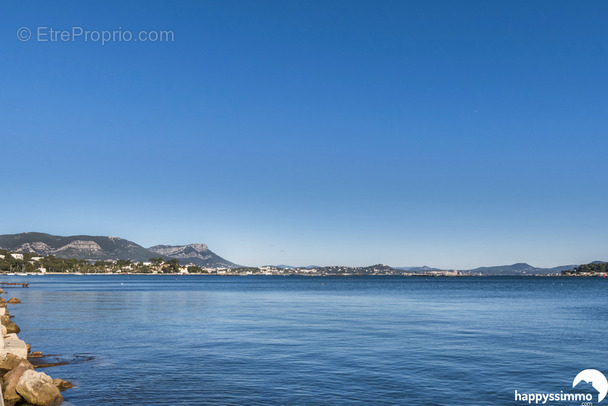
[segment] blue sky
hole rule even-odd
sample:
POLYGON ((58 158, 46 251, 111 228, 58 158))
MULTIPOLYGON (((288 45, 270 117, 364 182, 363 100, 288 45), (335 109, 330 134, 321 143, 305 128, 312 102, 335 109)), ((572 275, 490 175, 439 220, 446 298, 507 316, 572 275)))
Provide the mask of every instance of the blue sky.
POLYGON ((366 265, 380 262, 398 266, 428 265, 460 268, 525 261, 541 267, 608 259, 608 133, 608 3, 604 1, 501 1, 128 1, 23 1, 4 1, 0 6, 0 96, 2 157, 0 164, 2 233, 40 231, 63 235, 81 234, 116 235, 145 245, 205 242, 218 254, 237 263, 256 265, 273 263, 366 265), (174 41, 146 42, 38 41, 39 27, 70 31, 75 27, 90 31, 173 31, 174 41), (33 33, 27 42, 16 37, 21 26, 33 33))

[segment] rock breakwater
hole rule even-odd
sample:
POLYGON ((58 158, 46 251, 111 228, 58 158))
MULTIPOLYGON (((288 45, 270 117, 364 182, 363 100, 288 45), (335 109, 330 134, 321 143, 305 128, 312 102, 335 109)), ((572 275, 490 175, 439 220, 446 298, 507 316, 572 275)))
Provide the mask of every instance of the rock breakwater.
MULTIPOLYGON (((18 337, 21 328, 12 320, 7 308, 7 303, 6 299, 0 299, 0 370, 2 397, 6 406, 14 406, 25 404, 44 406, 58 406, 64 401, 60 391, 73 387, 70 382, 59 379, 53 379, 45 373, 36 371, 34 365, 28 361, 30 354, 30 346, 18 337)), ((22 303, 19 299, 13 298, 7 302, 13 304, 22 303)), ((41 356, 38 351, 34 356, 41 356)))

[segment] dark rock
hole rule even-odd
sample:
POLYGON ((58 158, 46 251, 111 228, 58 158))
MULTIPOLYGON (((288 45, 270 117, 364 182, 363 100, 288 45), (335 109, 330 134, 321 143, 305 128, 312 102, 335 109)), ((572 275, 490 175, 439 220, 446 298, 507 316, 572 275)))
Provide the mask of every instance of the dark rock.
POLYGON ((58 378, 54 379, 53 380, 53 384, 61 391, 63 391, 74 387, 74 386, 71 382, 58 378))

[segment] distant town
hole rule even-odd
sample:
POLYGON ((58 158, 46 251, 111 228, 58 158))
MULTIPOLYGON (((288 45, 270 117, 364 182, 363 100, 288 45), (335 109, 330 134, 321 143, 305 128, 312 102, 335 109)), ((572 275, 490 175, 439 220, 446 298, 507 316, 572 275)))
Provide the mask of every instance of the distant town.
MULTIPOLYGON (((85 274, 172 274, 185 275, 189 274, 202 275, 289 275, 316 276, 371 276, 375 275, 396 276, 455 277, 478 276, 485 276, 484 274, 457 270, 441 270, 417 268, 411 270, 393 267, 381 264, 364 267, 335 266, 313 267, 264 266, 256 267, 204 267, 193 264, 183 264, 177 259, 151 258, 147 261, 133 261, 128 259, 96 260, 59 258, 53 255, 45 256, 29 253, 10 252, 5 250, 0 250, 0 273, 14 275, 36 275, 64 273, 85 274)), ((598 262, 579 266, 572 269, 553 274, 540 274, 527 276, 584 276, 605 277, 608 273, 608 264, 603 262, 598 262)))
POLYGON ((524 262, 502 265, 482 266, 470 269, 449 268, 443 269, 427 266, 392 266, 381 264, 366 266, 295 266, 272 264, 261 266, 240 265, 218 255, 202 243, 194 243, 183 245, 157 245, 146 247, 120 237, 84 235, 61 236, 38 232, 24 232, 26 233, 0 235, 0 272, 7 273, 43 274, 49 273, 118 274, 201 274, 224 275, 297 275, 310 276, 379 275, 402 276, 440 276, 448 277, 497 275, 512 276, 552 276, 556 275, 593 276, 602 276, 607 272, 603 265, 607 261, 595 261, 587 265, 573 264, 554 266, 549 268, 537 267, 524 262))
POLYGON ((251 267, 204 267, 193 264, 182 264, 176 259, 151 258, 147 261, 134 261, 121 259, 107 260, 68 259, 57 257, 53 255, 45 256, 29 253, 19 253, 0 250, 0 272, 10 274, 36 274, 59 273, 105 274, 202 274, 225 275, 300 275, 311 276, 324 275, 328 276, 335 275, 414 275, 437 276, 465 276, 465 274, 455 270, 444 271, 430 270, 422 272, 410 272, 381 264, 365 267, 330 266, 326 267, 287 267, 273 266, 251 267))

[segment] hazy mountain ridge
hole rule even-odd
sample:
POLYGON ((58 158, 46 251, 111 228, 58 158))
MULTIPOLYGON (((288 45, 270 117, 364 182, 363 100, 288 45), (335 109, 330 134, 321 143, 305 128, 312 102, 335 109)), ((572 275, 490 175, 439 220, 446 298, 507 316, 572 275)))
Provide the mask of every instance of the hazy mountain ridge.
MULTIPOLYGON (((499 275, 527 275, 550 274, 557 274, 564 270, 569 270, 579 265, 565 265, 549 268, 545 268, 535 267, 526 263, 516 263, 509 265, 504 265, 480 267, 469 269, 458 269, 461 273, 466 274, 499 275)), ((396 269, 412 272, 445 271, 445 269, 433 268, 426 266, 420 267, 397 267, 396 269)))
MULTIPOLYGON (((388 271, 399 271, 392 274, 427 274, 447 273, 457 271, 464 275, 509 275, 513 276, 520 275, 532 275, 559 274, 561 271, 574 269, 577 265, 565 265, 549 268, 534 267, 526 263, 517 263, 510 265, 505 265, 482 267, 471 269, 447 269, 425 266, 397 267, 391 267, 383 264, 366 267, 351 267, 349 268, 362 270, 383 267, 388 271)), ((293 266, 277 265, 276 268, 289 269, 306 269, 329 270, 337 268, 348 268, 350 267, 328 266, 299 267, 293 266)), ((595 261, 595 263, 601 263, 604 261, 595 261)))
MULTIPOLYGON (((506 275, 504 276, 559 274, 561 271, 574 269, 577 265, 566 265, 549 268, 541 268, 532 266, 526 263, 517 263, 510 265, 504 265, 484 267, 480 267, 472 269, 447 269, 425 266, 399 267, 392 267, 381 264, 365 267, 327 266, 313 266, 303 267, 284 265, 274 265, 274 267, 287 270, 294 269, 312 269, 323 272, 329 272, 348 269, 351 271, 360 271, 363 273, 373 270, 383 269, 389 274, 400 274, 404 275, 413 274, 449 274, 453 272, 458 272, 463 275, 506 275)), ((603 261, 595 261, 600 264, 603 261)))
POLYGON ((480 267, 463 271, 465 273, 489 275, 524 275, 547 274, 552 274, 559 273, 564 270, 569 270, 578 265, 566 265, 549 268, 541 268, 532 266, 526 263, 517 263, 510 265, 493 266, 487 267, 480 267))
POLYGON ((45 233, 29 232, 27 233, 0 235, 0 248, 10 251, 17 252, 35 253, 44 256, 52 255, 63 258, 71 258, 91 260, 104 260, 129 259, 133 261, 147 261, 151 258, 160 256, 166 259, 176 258, 183 264, 191 263, 205 267, 233 267, 234 264, 216 255, 204 244, 193 244, 182 246, 173 246, 161 245, 150 248, 145 248, 131 241, 116 237, 80 235, 74 236, 57 236, 45 233))

